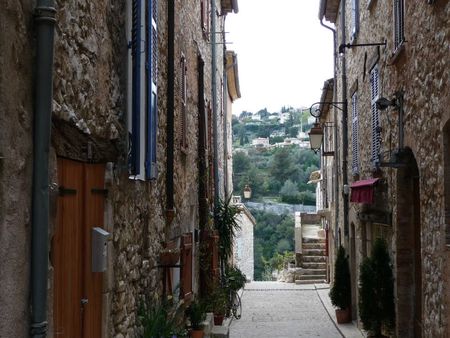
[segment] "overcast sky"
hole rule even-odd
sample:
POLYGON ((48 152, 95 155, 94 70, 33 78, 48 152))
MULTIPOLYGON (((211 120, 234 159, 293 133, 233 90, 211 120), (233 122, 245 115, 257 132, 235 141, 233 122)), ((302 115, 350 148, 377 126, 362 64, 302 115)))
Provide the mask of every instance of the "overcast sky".
POLYGON ((279 111, 282 106, 309 107, 312 103, 319 101, 324 81, 333 77, 333 45, 332 32, 321 26, 318 18, 319 0, 238 0, 239 13, 227 15, 226 23, 227 41, 233 43, 226 46, 228 50, 234 50, 237 54, 238 59, 239 79, 242 97, 233 103, 233 113, 238 115, 244 110, 255 112, 263 108, 267 108, 271 112, 279 111))

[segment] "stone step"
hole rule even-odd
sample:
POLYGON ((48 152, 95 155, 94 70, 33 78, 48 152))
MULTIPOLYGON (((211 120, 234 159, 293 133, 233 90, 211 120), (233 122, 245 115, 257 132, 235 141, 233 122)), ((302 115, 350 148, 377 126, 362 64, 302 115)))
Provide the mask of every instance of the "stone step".
POLYGON ((312 263, 321 262, 319 263, 325 262, 326 264, 326 256, 315 256, 307 255, 303 256, 302 254, 302 262, 305 263, 312 263))
POLYGON ((303 237, 302 240, 303 243, 324 243, 326 242, 325 239, 316 237, 303 237))
POLYGON ((303 269, 302 272, 303 275, 326 275, 326 269, 303 269))
POLYGON ((322 279, 312 280, 295 280, 295 284, 299 285, 302 284, 315 284, 324 283, 326 282, 326 278, 322 279))
POLYGON ((324 250, 326 246, 325 243, 303 243, 302 246, 303 249, 322 249, 324 250))
POLYGON ((303 274, 297 277, 299 278, 297 279, 302 280, 319 280, 326 279, 326 275, 320 274, 315 274, 307 275, 303 274))
POLYGON ((303 248, 303 255, 310 256, 324 256, 325 254, 325 249, 307 249, 303 248))
POLYGON ((300 265, 302 265, 302 268, 307 269, 325 269, 326 271, 326 262, 304 262, 300 265))

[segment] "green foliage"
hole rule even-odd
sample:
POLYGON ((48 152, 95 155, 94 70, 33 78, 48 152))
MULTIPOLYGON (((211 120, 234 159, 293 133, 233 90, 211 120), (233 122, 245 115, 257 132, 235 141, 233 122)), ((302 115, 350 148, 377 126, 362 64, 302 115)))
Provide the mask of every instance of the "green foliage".
POLYGON ((229 266, 226 268, 225 275, 225 284, 228 288, 232 290, 237 291, 245 286, 246 278, 245 274, 241 273, 243 272, 238 268, 234 266, 229 266))
POLYGON ((182 312, 180 312, 181 308, 176 305, 171 304, 168 300, 160 302, 142 303, 139 308, 138 313, 138 321, 143 328, 142 337, 145 338, 172 338, 175 334, 179 337, 185 336, 182 312))
POLYGON ((360 316, 364 329, 372 332, 376 336, 381 336, 383 326, 389 330, 393 329, 395 324, 394 286, 394 282, 391 262, 386 243, 383 239, 377 238, 374 243, 372 250, 371 257, 365 259, 360 267, 359 312, 360 310, 360 316))
POLYGON ((188 317, 191 324, 191 327, 196 330, 201 329, 202 323, 206 318, 206 313, 204 304, 200 301, 198 300, 194 300, 190 305, 186 311, 186 313, 188 317))
POLYGON ((334 282, 329 294, 332 304, 336 307, 343 310, 347 308, 351 305, 351 283, 349 266, 348 259, 346 255, 345 250, 342 245, 341 247, 340 245, 337 255, 335 263, 335 271, 334 282))
POLYGON ((214 314, 221 315, 225 315, 228 309, 228 290, 224 288, 217 286, 213 289, 213 291, 209 299, 209 303, 214 314))
POLYGON ((294 218, 289 215, 278 215, 262 211, 254 210, 250 210, 257 221, 254 233, 254 256, 255 272, 254 276, 255 280, 270 280, 272 271, 277 269, 278 263, 285 259, 278 256, 287 255, 285 251, 290 252, 294 249, 294 218))
POLYGON ((215 213, 215 220, 214 225, 219 234, 219 255, 223 267, 232 253, 233 244, 236 231, 240 229, 240 225, 237 220, 236 217, 240 212, 239 208, 235 205, 231 203, 231 195, 225 200, 219 200, 216 212, 215 213))

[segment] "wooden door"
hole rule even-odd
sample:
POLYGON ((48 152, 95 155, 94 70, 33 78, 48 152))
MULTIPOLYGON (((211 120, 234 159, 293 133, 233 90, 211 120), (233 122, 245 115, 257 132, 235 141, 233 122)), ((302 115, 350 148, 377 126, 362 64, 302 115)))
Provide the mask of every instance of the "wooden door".
POLYGON ((58 162, 58 170, 59 192, 55 232, 52 241, 52 262, 54 269, 54 300, 53 304, 54 316, 54 337, 69 338, 96 338, 101 336, 102 288, 102 273, 91 273, 91 232, 93 227, 103 227, 104 197, 104 165, 87 164, 60 158, 58 162))

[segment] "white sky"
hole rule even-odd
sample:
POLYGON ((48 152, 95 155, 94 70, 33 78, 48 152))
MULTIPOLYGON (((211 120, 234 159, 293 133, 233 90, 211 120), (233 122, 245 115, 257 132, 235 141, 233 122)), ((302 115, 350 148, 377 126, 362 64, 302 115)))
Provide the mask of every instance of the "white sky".
POLYGON ((233 113, 238 115, 244 110, 255 112, 266 107, 271 112, 279 111, 282 106, 308 107, 313 103, 320 100, 322 87, 325 80, 333 77, 333 45, 332 32, 321 26, 318 18, 319 0, 238 0, 239 12, 236 14, 228 14, 226 21, 227 42, 233 42, 226 49, 236 51, 238 60, 239 80, 242 97, 233 103, 233 113))

